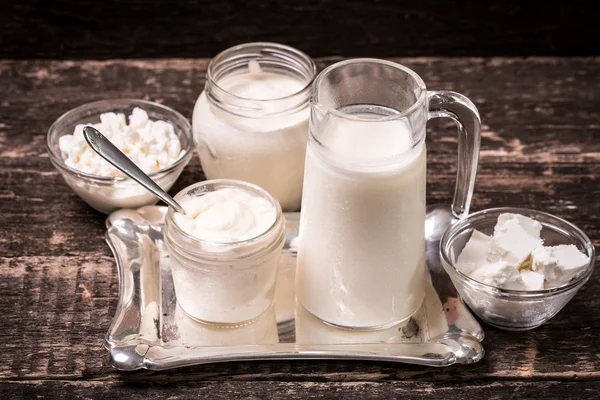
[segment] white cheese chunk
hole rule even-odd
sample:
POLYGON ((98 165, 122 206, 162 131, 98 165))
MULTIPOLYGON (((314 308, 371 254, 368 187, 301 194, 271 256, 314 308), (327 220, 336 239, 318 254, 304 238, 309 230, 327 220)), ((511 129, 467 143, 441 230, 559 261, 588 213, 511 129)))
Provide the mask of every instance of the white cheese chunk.
POLYGON ((529 270, 522 270, 520 273, 527 290, 539 290, 544 289, 544 283, 545 279, 544 274, 536 272, 529 270))
POLYGON ((465 263, 469 262, 474 263, 485 263, 487 256, 488 248, 492 238, 488 236, 474 229, 469 240, 463 249, 457 260, 458 263, 465 263))
POLYGON ((519 290, 525 290, 526 286, 517 268, 502 261, 499 262, 486 264, 486 265, 475 270, 471 275, 472 278, 480 282, 496 287, 501 287, 506 289, 519 290))
POLYGON ((509 213, 504 213, 499 216, 495 228, 494 234, 504 226, 508 221, 512 220, 516 220, 519 225, 532 236, 539 238, 542 228, 542 224, 534 219, 519 214, 509 213))
POLYGON ((555 277, 548 276, 554 273, 554 266, 556 262, 549 247, 540 246, 533 250, 532 255, 532 261, 531 270, 547 275, 549 280, 555 280, 555 277))
POLYGON ((547 282, 546 287, 556 287, 567 283, 582 272, 589 264, 590 258, 577 249, 576 245, 561 245, 552 247, 540 247, 535 249, 532 254, 532 265, 531 269, 544 274, 547 282))
POLYGON ((518 219, 514 218, 508 220, 498 228, 498 224, 490 244, 487 258, 489 262, 494 263, 502 261, 518 269, 527 260, 531 253, 536 247, 541 246, 543 242, 539 237, 533 236, 521 225, 518 219))
POLYGON ((467 275, 469 275, 476 269, 486 263, 488 248, 492 238, 477 230, 473 230, 470 238, 460 254, 455 264, 456 268, 461 272, 467 275))

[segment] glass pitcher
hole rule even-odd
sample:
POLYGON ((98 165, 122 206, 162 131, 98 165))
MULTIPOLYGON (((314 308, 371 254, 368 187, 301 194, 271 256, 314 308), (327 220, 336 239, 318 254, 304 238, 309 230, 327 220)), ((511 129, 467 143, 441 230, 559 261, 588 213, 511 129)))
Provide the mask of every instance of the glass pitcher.
POLYGON ((457 180, 452 210, 457 219, 468 214, 477 166, 480 138, 480 121, 477 109, 469 99, 455 92, 443 91, 427 91, 423 80, 413 71, 396 63, 375 59, 355 59, 337 63, 324 70, 312 85, 309 137, 306 159, 296 279, 296 298, 304 308, 322 321, 335 326, 352 329, 383 329, 404 321, 418 310, 424 298, 425 265, 426 155, 425 136, 427 119, 446 117, 456 120, 459 136, 457 180))

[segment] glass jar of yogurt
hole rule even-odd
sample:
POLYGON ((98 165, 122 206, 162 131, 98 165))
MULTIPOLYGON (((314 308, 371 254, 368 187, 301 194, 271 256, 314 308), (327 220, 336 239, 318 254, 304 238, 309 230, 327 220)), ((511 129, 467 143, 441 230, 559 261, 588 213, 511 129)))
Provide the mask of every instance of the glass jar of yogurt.
POLYGON ((169 208, 165 221, 165 244, 171 259, 170 263, 178 305, 187 315, 200 322, 233 326, 242 326, 253 321, 270 307, 273 302, 279 260, 285 240, 284 219, 281 208, 275 198, 260 187, 246 182, 231 180, 214 180, 201 182, 187 187, 176 195, 175 199, 186 211, 185 216, 169 208))
POLYGON ((249 43, 230 48, 217 55, 210 63, 207 72, 205 89, 200 95, 194 108, 192 122, 195 142, 203 169, 208 179, 235 179, 247 181, 263 187, 277 199, 285 212, 299 209, 301 198, 308 127, 310 86, 316 74, 316 66, 309 56, 291 47, 274 43, 249 43))

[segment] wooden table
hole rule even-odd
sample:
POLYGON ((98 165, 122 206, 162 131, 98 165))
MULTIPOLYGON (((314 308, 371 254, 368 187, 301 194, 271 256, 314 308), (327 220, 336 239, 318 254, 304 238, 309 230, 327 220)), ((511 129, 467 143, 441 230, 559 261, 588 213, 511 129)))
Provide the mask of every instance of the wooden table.
MULTIPOLYGON (((50 162, 45 149, 45 136, 50 124, 66 110, 94 100, 121 97, 150 99, 164 103, 190 117, 195 100, 203 87, 207 59, 167 59, 139 61, 0 61, 0 258, 0 399, 26 397, 163 399, 209 396, 222 399, 302 397, 337 398, 492 398, 594 398, 600 392, 600 343, 597 338, 600 321, 600 272, 596 272, 571 302, 552 321, 534 331, 519 333, 502 332, 484 324, 486 357, 475 365, 438 369, 398 364, 337 361, 291 361, 224 363, 158 373, 143 372, 119 373, 107 365, 103 339, 117 303, 118 284, 115 262, 104 240, 104 216, 89 208, 68 188, 50 162)), ((469 96, 479 108, 484 126, 479 171, 473 205, 475 210, 496 206, 520 206, 544 210, 572 221, 589 234, 598 250, 600 237, 600 59, 417 58, 396 60, 418 71, 430 88, 452 89, 469 96)), ((428 202, 450 202, 455 174, 456 133, 449 122, 434 121, 428 126, 428 202)), ((205 178, 195 157, 171 192, 205 178)), ((337 59, 330 58, 317 60, 321 68, 337 59)))

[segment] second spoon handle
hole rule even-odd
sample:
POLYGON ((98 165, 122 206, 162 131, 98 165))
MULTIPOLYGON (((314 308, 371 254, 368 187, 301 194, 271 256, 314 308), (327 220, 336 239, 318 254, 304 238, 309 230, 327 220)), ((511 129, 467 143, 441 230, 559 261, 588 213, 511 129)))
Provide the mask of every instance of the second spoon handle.
POLYGON ((167 193, 153 180, 146 174, 142 170, 95 128, 90 126, 83 127, 83 136, 92 149, 116 168, 137 182, 180 213, 185 215, 185 210, 167 193))

